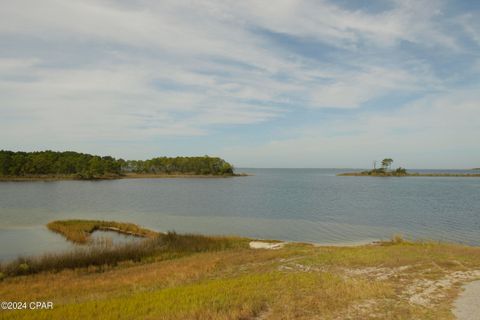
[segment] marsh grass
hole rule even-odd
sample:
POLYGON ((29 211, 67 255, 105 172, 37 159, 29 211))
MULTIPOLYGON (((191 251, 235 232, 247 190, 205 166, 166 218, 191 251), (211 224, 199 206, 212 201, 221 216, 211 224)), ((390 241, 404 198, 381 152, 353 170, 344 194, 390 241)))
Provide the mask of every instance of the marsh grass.
POLYGON ((190 234, 185 234, 181 235, 174 232, 169 232, 165 234, 156 234, 155 238, 134 242, 115 245, 108 241, 100 241, 92 245, 86 246, 77 246, 74 250, 61 253, 51 253, 38 256, 28 257, 20 257, 13 261, 8 263, 0 264, 0 273, 3 277, 33 274, 46 271, 53 271, 57 272, 64 269, 84 268, 94 266, 99 266, 103 267, 114 266, 123 261, 138 262, 156 258, 165 259, 178 257, 197 252, 217 251, 238 248, 244 248, 248 247, 248 242, 246 239, 234 237, 213 237, 190 234))
POLYGON ((47 226, 51 231, 61 234, 68 240, 77 243, 83 244, 88 242, 92 233, 97 230, 110 231, 139 237, 143 237, 152 239, 157 237, 159 233, 141 227, 135 224, 129 223, 111 221, 91 220, 59 220, 48 223, 47 226))
POLYGON ((60 253, 50 253, 39 256, 25 257, 20 257, 11 262, 0 265, 1 272, 8 276, 13 276, 33 274, 45 271, 58 271, 69 268, 82 268, 92 266, 109 266, 118 264, 121 261, 131 260, 132 261, 140 261, 146 257, 153 254, 153 247, 151 243, 144 242, 140 243, 123 244, 115 247, 108 245, 96 245, 92 246, 75 248, 74 250, 60 253))
POLYGON ((193 252, 216 251, 237 248, 248 248, 250 239, 232 236, 206 236, 194 234, 178 234, 173 231, 167 232, 169 233, 159 235, 157 242, 162 246, 164 250, 175 252, 193 252))

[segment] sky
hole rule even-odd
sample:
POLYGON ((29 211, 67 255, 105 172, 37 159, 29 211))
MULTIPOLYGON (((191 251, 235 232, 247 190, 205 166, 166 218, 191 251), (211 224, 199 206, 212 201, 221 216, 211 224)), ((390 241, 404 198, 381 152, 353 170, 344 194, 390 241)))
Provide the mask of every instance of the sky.
POLYGON ((131 159, 144 159, 157 156, 204 155, 220 156, 238 167, 306 167, 365 168, 386 157, 395 159, 394 165, 410 168, 463 168, 480 167, 480 1, 412 0, 321 0, 231 1, 81 0, 0 0, 0 149, 29 151, 40 150, 70 150, 131 159))

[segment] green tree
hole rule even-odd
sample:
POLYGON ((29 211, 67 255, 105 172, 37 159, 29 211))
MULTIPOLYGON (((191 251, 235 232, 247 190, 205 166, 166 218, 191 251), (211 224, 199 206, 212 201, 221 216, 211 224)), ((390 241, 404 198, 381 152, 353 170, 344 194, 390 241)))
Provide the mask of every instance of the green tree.
POLYGON ((383 159, 381 163, 383 168, 385 169, 389 169, 393 162, 393 159, 389 158, 384 158, 386 159, 383 159))
POLYGON ((81 178, 86 179, 99 178, 107 176, 118 175, 128 172, 163 174, 196 174, 219 175, 229 175, 233 174, 233 166, 220 158, 207 156, 199 157, 177 157, 173 158, 163 157, 159 157, 147 160, 128 160, 118 159, 108 156, 103 157, 69 151, 65 152, 46 151, 34 152, 16 152, 0 150, 0 176, 56 175, 75 175, 81 178))

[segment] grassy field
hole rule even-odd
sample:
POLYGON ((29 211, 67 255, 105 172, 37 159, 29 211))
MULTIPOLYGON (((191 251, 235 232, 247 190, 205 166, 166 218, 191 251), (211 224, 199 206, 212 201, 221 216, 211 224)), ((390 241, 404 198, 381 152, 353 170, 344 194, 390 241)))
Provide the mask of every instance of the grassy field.
POLYGON ((448 244, 403 242, 399 237, 390 242, 354 247, 319 247, 308 244, 287 244, 278 250, 250 249, 246 238, 207 237, 171 234, 162 240, 168 247, 137 260, 128 260, 112 264, 50 270, 28 275, 5 276, 0 283, 0 296, 3 301, 53 301, 53 310, 0 311, 0 318, 5 319, 454 319, 451 310, 452 299, 458 294, 460 284, 480 277, 480 248, 448 244))

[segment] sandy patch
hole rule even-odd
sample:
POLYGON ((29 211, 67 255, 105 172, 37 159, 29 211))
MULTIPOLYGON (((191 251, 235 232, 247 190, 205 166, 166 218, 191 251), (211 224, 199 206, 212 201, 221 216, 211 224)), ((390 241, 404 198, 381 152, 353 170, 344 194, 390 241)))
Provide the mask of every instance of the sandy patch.
POLYGON ((445 291, 456 284, 472 280, 480 277, 480 270, 474 270, 470 271, 459 271, 448 274, 444 278, 437 280, 433 280, 421 279, 416 281, 405 290, 404 294, 408 299, 410 303, 420 305, 426 307, 433 307, 436 300, 444 298, 445 291))
POLYGON ((479 319, 480 315, 480 281, 474 281, 469 283, 464 286, 464 290, 457 299, 454 304, 454 308, 453 312, 458 320, 472 320, 479 319))
POLYGON ((399 274, 411 268, 411 266, 403 266, 394 268, 378 267, 372 267, 352 269, 344 269, 345 274, 351 277, 354 276, 364 276, 372 278, 376 280, 386 280, 399 274))
POLYGON ((282 248, 282 247, 286 244, 282 242, 276 243, 272 243, 260 241, 251 241, 249 244, 250 248, 255 249, 266 249, 273 250, 282 248))

